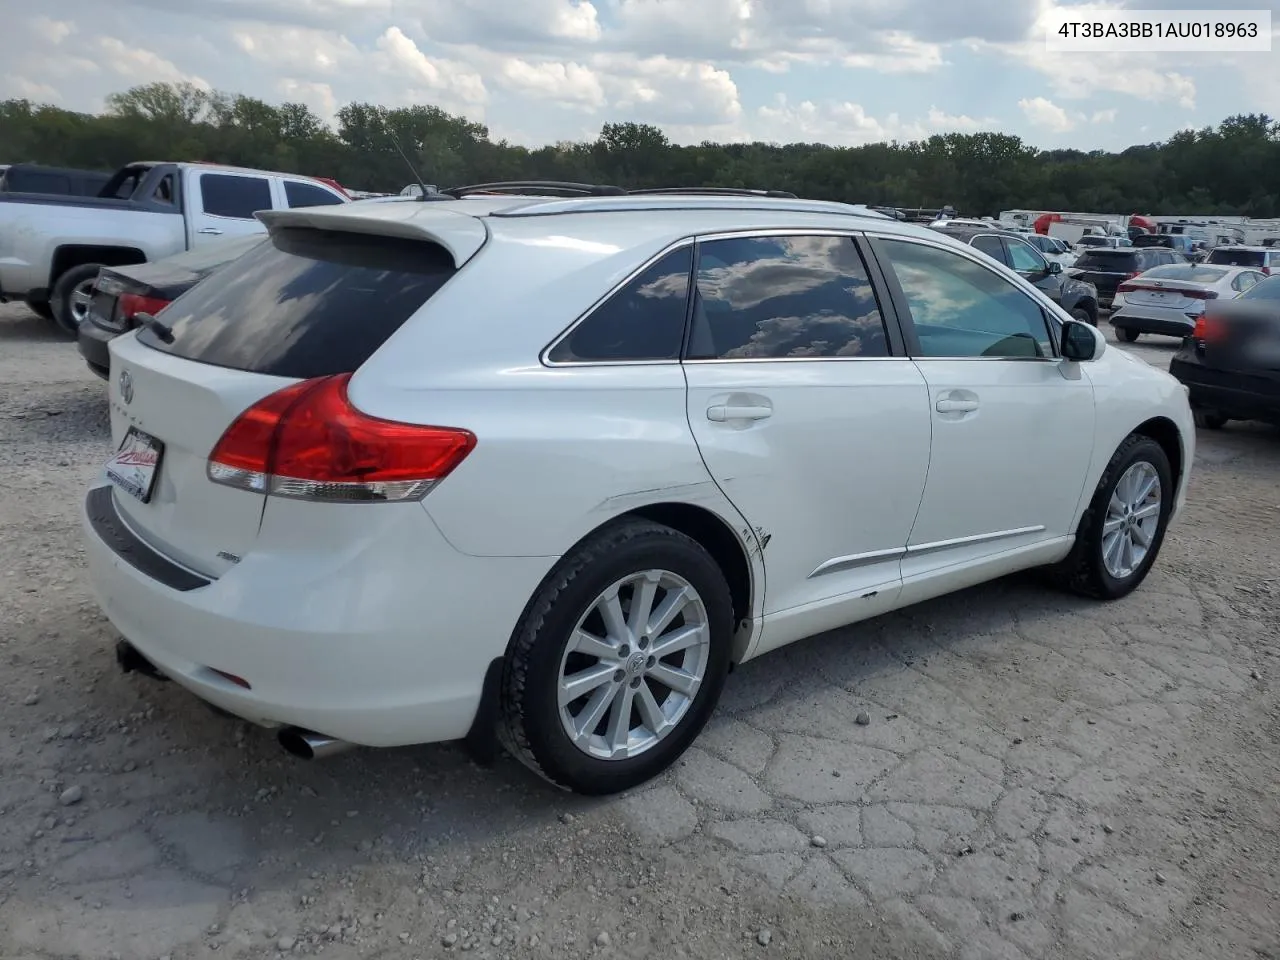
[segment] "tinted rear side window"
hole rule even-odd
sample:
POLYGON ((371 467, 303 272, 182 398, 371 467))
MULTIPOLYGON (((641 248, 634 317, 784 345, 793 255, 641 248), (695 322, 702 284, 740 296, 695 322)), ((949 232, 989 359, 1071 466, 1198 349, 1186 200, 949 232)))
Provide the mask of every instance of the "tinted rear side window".
POLYGON ((547 359, 555 363, 675 360, 679 357, 685 324, 692 260, 692 247, 686 246, 669 253, 644 270, 593 311, 547 354, 547 359))
POLYGON ((1236 250, 1228 249, 1219 249, 1211 252, 1208 262, 1216 264, 1237 266, 1260 267, 1265 265, 1265 251, 1236 250))
POLYGON ((1110 272, 1131 272, 1140 268, 1138 256, 1134 253, 1106 253, 1098 251, 1087 251, 1080 256, 1074 266, 1080 269, 1110 272))
POLYGON ((275 376, 307 378, 355 371, 457 271, 446 250, 431 242, 290 227, 276 232, 268 242, 220 270, 216 283, 198 284, 167 308, 163 319, 172 329, 173 341, 165 344, 149 327, 138 338, 157 350, 204 363, 275 376))
POLYGON ((200 179, 200 187, 203 197, 203 209, 208 215, 240 219, 252 219, 255 211, 272 209, 272 202, 269 182, 264 178, 233 175, 203 174, 200 179))

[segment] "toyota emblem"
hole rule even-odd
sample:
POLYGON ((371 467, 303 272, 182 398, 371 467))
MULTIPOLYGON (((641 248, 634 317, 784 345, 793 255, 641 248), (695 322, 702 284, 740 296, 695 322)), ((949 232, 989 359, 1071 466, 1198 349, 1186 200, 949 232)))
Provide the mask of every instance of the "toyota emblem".
POLYGON ((119 376, 118 381, 119 392, 121 397, 125 404, 131 404, 133 397, 133 384, 131 374, 126 370, 122 370, 119 376))

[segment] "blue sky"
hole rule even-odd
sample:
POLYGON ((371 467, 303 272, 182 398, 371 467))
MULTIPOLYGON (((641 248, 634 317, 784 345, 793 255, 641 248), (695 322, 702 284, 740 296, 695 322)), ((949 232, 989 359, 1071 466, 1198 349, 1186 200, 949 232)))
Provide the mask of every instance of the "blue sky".
POLYGON ((1269 8, 1280 27, 1280 0, 1216 3, 1206 0, 678 0, 111 0, 60 0, 55 11, 9 18, 0 41, 0 92, 87 111, 101 110, 103 94, 154 80, 180 80, 275 101, 302 100, 326 118, 352 99, 388 104, 431 103, 487 124, 493 136, 531 145, 594 137, 604 121, 633 120, 657 124, 678 142, 764 140, 856 144, 954 131, 1000 130, 1043 148, 1115 149, 1165 138, 1181 128, 1213 124, 1233 113, 1276 111, 1280 100, 1280 42, 1270 54, 1048 54, 1044 42, 1044 20, 1053 10, 1269 8))

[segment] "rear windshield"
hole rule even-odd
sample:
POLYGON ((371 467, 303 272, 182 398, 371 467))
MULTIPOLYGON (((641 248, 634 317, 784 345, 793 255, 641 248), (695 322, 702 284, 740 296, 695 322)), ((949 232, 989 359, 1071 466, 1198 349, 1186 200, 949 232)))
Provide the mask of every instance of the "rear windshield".
POLYGON ((1134 238, 1132 241, 1133 246, 1141 248, 1146 247, 1174 247, 1174 242, 1170 238, 1159 236, 1155 236, 1148 235, 1134 238))
POLYGON ((171 328, 173 342, 165 343, 151 328, 144 328, 138 339, 152 348, 190 360, 257 373, 294 378, 309 378, 355 371, 457 271, 448 252, 432 242, 304 228, 285 228, 274 233, 268 242, 219 271, 216 282, 198 284, 164 311, 164 323, 171 328))
POLYGON ((1241 295, 1240 299, 1280 301, 1280 276, 1274 276, 1260 282, 1241 295))
POLYGON ((1211 252, 1207 262, 1217 264, 1239 266, 1258 267, 1264 265, 1265 252, 1225 248, 1219 248, 1211 252))
POLYGON ((1143 276, 1148 278, 1190 281, 1209 284, 1215 283, 1227 275, 1228 271, 1224 270, 1216 270, 1202 265, 1184 264, 1176 264, 1156 267, 1145 272, 1143 276))
POLYGON ((1136 269, 1138 257, 1134 252, 1102 250, 1090 250, 1081 254, 1075 264, 1075 268, 1115 272, 1131 272, 1136 269))

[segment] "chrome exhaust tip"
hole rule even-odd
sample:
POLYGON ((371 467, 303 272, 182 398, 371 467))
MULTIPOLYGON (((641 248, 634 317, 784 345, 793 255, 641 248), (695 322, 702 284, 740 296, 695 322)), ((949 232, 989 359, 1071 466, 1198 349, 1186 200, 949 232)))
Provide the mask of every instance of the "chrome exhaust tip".
POLYGON ((294 727, 288 727, 281 730, 276 737, 284 750, 292 755, 306 760, 321 759, 344 752, 352 748, 353 744, 310 731, 294 727))

